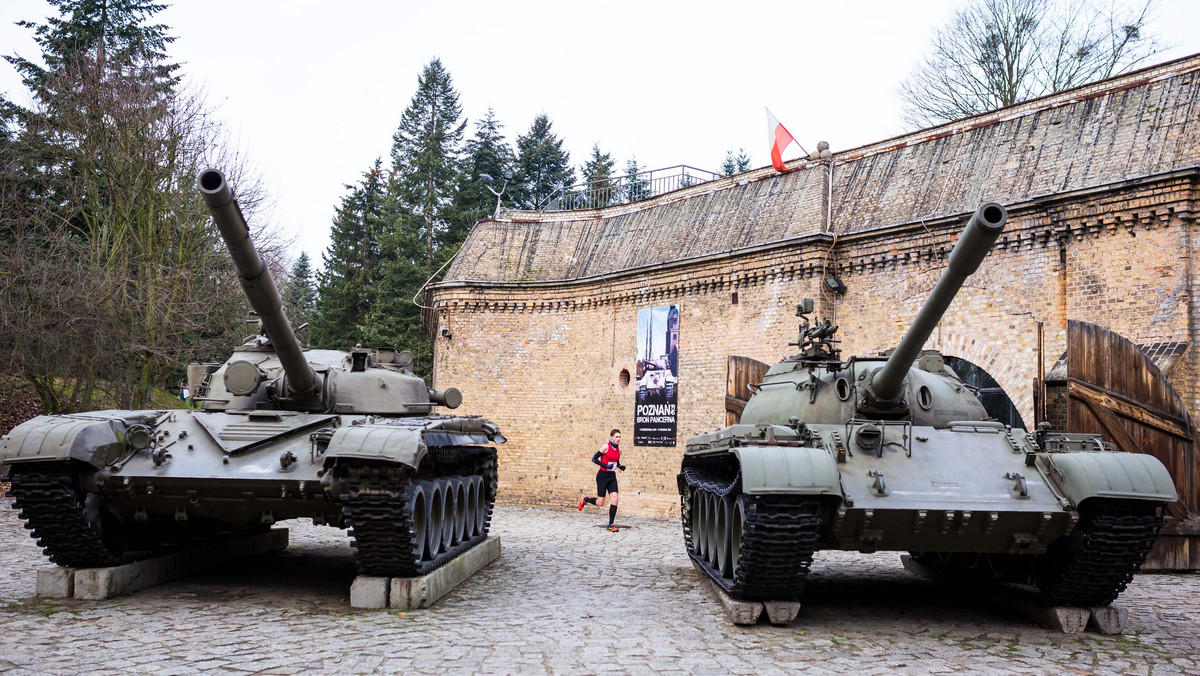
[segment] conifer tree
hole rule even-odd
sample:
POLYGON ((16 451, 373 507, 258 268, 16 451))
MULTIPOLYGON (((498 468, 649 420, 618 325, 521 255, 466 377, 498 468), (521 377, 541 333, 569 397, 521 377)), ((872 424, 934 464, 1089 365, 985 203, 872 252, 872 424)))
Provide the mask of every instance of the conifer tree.
POLYGON ((615 193, 612 177, 613 169, 616 163, 612 158, 610 153, 602 153, 598 143, 594 143, 591 156, 581 169, 582 180, 586 185, 584 189, 584 208, 597 208, 606 206, 619 200, 620 196, 615 193))
POLYGON ((647 179, 638 175, 643 169, 639 167, 635 156, 629 159, 625 168, 626 175, 623 198, 627 202, 631 202, 647 198, 651 195, 651 188, 647 179))
POLYGON ((421 216, 426 246, 424 259, 427 266, 432 263, 435 251, 435 236, 447 229, 452 220, 453 197, 459 181, 461 144, 466 122, 460 120, 459 94, 453 85, 451 76, 438 59, 433 59, 418 78, 418 87, 393 137, 391 190, 402 209, 421 216))
POLYGON ((41 49, 44 67, 18 55, 4 56, 22 76, 25 85, 37 96, 45 100, 53 97, 57 81, 49 76, 86 61, 103 70, 111 68, 124 69, 127 76, 134 68, 141 79, 153 81, 163 90, 170 90, 178 81, 177 64, 166 63, 166 47, 176 39, 168 34, 166 25, 147 23, 167 5, 149 0, 46 0, 60 15, 56 17, 48 17, 45 24, 21 20, 18 25, 32 29, 35 40, 41 49))
POLYGON ((727 151, 727 155, 721 165, 721 171, 723 176, 730 176, 750 169, 752 160, 746 153, 744 148, 739 148, 736 157, 732 148, 727 151))
POLYGON ((348 350, 363 339, 359 328, 365 321, 374 301, 380 272, 381 236, 390 231, 389 205, 392 201, 386 190, 386 177, 381 167, 381 160, 377 159, 357 186, 347 186, 351 193, 343 197, 332 226, 331 243, 323 255, 323 269, 317 276, 318 290, 311 330, 311 343, 314 347, 348 350))
POLYGON ((570 164, 569 153, 562 148, 563 142, 554 135, 549 117, 543 113, 536 117, 527 134, 518 137, 518 166, 521 182, 518 192, 520 207, 536 210, 558 190, 572 184, 574 180, 574 172, 570 164))
POLYGON ((282 286, 282 296, 286 315, 293 326, 298 327, 306 323, 311 323, 315 313, 316 301, 316 292, 310 258, 303 250, 293 265, 285 282, 282 286))
MULTIPOLYGON (((392 226, 381 236, 378 280, 372 289, 374 299, 367 313, 358 323, 357 330, 363 344, 375 347, 391 347, 410 351, 414 358, 414 372, 427 377, 431 374, 432 348, 422 324, 421 308, 412 301, 432 270, 424 264, 425 246, 421 236, 421 216, 398 210, 392 214, 392 226)), ((451 252, 445 249, 437 253, 434 264, 439 266, 451 252)))
MULTIPOLYGON (((498 192, 504 185, 504 176, 514 173, 516 159, 502 132, 503 126, 496 118, 493 109, 489 107, 484 117, 475 123, 475 136, 465 144, 466 159, 461 184, 456 194, 455 208, 456 216, 455 223, 446 233, 444 246, 455 247, 463 241, 474 223, 493 214, 496 208, 497 198, 486 188, 481 176, 485 174, 494 178, 494 187, 498 192)), ((500 199, 511 205, 513 194, 507 190, 500 199)))

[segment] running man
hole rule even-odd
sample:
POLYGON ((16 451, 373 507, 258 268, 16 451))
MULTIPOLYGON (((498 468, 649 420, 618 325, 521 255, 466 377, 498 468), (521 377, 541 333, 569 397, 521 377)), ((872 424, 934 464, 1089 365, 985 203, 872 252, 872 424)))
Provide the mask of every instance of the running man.
POLYGON ((609 522, 607 530, 611 532, 618 532, 619 528, 614 524, 619 498, 616 470, 625 471, 626 467, 619 463, 620 455, 619 443, 621 436, 620 430, 612 429, 606 446, 592 456, 592 462, 599 466, 596 479, 598 497, 582 497, 578 504, 578 509, 582 510, 585 504, 604 506, 607 496, 609 507, 609 522))

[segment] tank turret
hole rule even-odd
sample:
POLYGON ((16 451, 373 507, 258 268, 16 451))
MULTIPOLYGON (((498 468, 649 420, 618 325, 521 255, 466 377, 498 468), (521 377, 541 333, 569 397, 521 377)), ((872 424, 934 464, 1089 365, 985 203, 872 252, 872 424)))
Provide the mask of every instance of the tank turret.
POLYGON ((357 346, 349 351, 304 350, 287 318, 275 282, 251 240, 247 224, 222 172, 210 168, 200 174, 196 182, 234 261, 237 278, 258 319, 261 334, 249 337, 224 364, 189 365, 189 388, 205 410, 276 409, 280 410, 399 415, 430 412, 435 404, 455 409, 461 402, 461 395, 453 388, 443 391, 428 389, 423 379, 411 373, 412 354, 388 348, 373 349, 357 346))

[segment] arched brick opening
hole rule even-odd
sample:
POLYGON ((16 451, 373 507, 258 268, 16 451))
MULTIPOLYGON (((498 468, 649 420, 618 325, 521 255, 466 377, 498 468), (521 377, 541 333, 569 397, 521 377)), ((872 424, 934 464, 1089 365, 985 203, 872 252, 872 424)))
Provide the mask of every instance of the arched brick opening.
POLYGON ((943 331, 936 347, 943 355, 961 358, 978 366, 994 378, 1009 398, 1027 425, 1032 425, 1034 420, 1032 374, 1027 374, 1013 363, 1012 356, 974 337, 943 331))

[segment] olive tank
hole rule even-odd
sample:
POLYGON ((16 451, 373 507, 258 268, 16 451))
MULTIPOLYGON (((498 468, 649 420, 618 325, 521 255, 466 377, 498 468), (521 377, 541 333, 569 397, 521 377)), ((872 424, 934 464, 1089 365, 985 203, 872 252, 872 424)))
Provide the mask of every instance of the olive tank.
POLYGON ((998 203, 985 203, 971 217, 950 254, 944 272, 898 346, 881 356, 854 356, 842 361, 831 321, 809 322, 814 303, 807 298, 800 307, 799 353, 771 367, 753 392, 737 425, 689 438, 678 479, 685 545, 691 558, 732 597, 750 600, 798 601, 816 550, 908 551, 924 566, 956 575, 1036 586, 1042 602, 1055 605, 1097 606, 1108 604, 1121 593, 1156 542, 1166 504, 1178 498, 1165 465, 1152 456, 1121 451, 1097 435, 1053 433, 1045 423, 1032 433, 991 420, 976 396, 945 363, 939 352, 921 349, 968 276, 974 273, 1004 228, 1008 212, 998 203))
POLYGON ((251 241, 246 223, 222 172, 209 169, 198 176, 198 188, 232 256, 239 281, 256 315, 260 330, 235 349, 224 364, 191 364, 187 372, 195 410, 112 410, 35 417, 0 438, 0 463, 8 465, 14 505, 51 562, 70 567, 105 567, 268 527, 278 520, 306 517, 315 523, 349 528, 359 571, 380 576, 423 575, 486 539, 497 488, 496 445, 505 441, 497 425, 479 416, 436 415, 434 407, 456 408, 462 401, 458 390, 432 390, 411 371, 411 355, 392 349, 304 350, 285 315, 275 283, 251 241))

